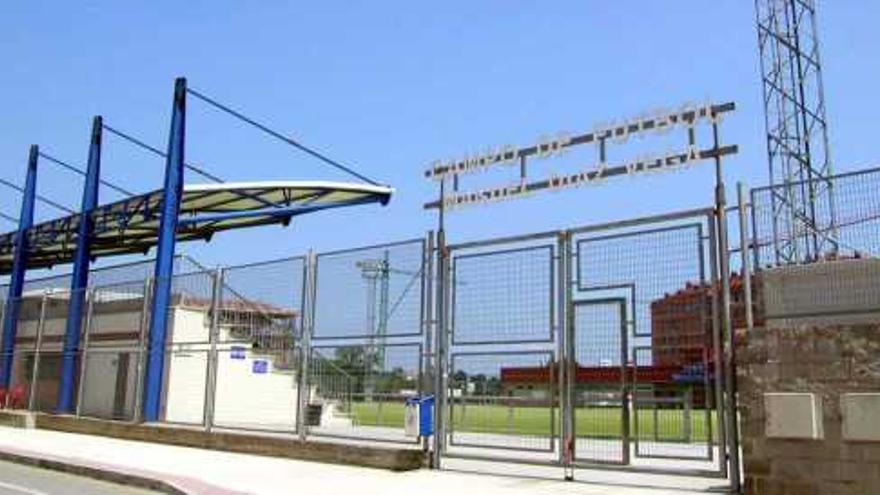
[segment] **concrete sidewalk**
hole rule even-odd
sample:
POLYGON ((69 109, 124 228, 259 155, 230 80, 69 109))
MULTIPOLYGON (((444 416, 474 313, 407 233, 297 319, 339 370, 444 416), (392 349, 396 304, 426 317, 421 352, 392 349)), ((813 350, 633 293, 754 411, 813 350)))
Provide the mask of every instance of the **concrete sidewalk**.
POLYGON ((448 461, 446 471, 423 470, 399 473, 376 469, 352 467, 196 449, 42 430, 0 427, 0 451, 46 458, 76 464, 96 464, 104 468, 162 479, 189 493, 222 494, 245 493, 260 494, 313 493, 370 495, 423 494, 465 495, 470 493, 523 495, 528 494, 614 494, 627 495, 690 494, 714 491, 725 484, 723 480, 647 475, 616 472, 578 470, 578 482, 560 482, 561 469, 535 469, 519 466, 500 466, 507 471, 499 475, 476 474, 499 467, 468 461, 448 461))

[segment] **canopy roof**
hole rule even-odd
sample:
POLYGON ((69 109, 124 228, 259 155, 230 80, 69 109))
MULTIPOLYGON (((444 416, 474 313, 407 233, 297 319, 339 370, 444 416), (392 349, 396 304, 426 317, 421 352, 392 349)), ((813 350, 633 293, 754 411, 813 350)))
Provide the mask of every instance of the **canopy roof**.
MULTIPOLYGON (((181 201, 177 241, 208 240, 218 231, 278 223, 286 224, 295 216, 324 209, 376 202, 386 204, 394 191, 390 187, 365 184, 316 181, 270 181, 262 182, 185 185, 181 201)), ((92 258, 135 253, 144 254, 158 242, 163 190, 157 190, 97 207, 91 214, 94 224, 91 252, 92 258)), ((27 269, 42 268, 72 262, 77 243, 80 215, 76 214, 37 224, 27 231, 29 248, 27 269)), ((11 273, 15 242, 18 230, 0 235, 0 274, 11 273)))

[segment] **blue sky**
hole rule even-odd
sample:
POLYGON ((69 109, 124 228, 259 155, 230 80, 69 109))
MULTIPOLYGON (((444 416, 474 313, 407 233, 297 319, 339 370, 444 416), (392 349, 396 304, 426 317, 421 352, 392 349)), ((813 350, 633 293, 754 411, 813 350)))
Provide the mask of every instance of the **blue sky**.
MULTIPOLYGON (((211 265, 270 259, 303 252, 309 247, 326 250, 415 237, 436 226, 436 216, 420 207, 438 193, 421 172, 432 160, 457 156, 495 144, 532 144, 541 134, 590 131, 596 123, 686 101, 736 101, 739 110, 723 124, 724 141, 741 145, 741 153, 727 163, 727 183, 765 184, 767 171, 753 2, 744 0, 598 1, 561 2, 449 1, 430 5, 408 2, 213 2, 4 2, 0 8, 0 177, 22 183, 28 146, 38 142, 44 151, 74 163, 85 163, 91 116, 102 113, 108 123, 164 148, 167 138, 173 78, 184 74, 193 86, 398 189, 389 207, 370 206, 322 213, 295 220, 290 228, 270 227, 218 235, 211 244, 182 244, 179 249, 211 265)), ((601 188, 583 189, 456 212, 449 217, 450 239, 459 240, 585 224, 711 204, 713 172, 708 164, 684 174, 613 181, 601 188)), ((838 172, 875 165, 878 61, 880 2, 848 1, 820 2, 820 25, 833 159, 838 172)), ((189 112, 187 159, 229 180, 304 179, 343 179, 322 164, 273 141, 193 100, 189 112)), ((104 157, 104 178, 140 192, 160 188, 164 163, 108 136, 104 157)), ((81 180, 46 163, 38 180, 40 192, 70 206, 79 204, 81 180)), ((17 216, 18 194, 5 191, 0 195, 0 211, 17 216)), ((57 214, 41 204, 37 217, 44 220, 57 214)), ((102 200, 118 197, 104 188, 102 200)))

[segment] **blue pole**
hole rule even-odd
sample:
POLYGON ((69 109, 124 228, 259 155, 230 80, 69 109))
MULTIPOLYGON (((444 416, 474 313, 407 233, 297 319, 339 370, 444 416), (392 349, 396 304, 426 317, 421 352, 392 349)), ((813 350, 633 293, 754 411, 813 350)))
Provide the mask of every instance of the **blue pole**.
POLYGON ((147 366, 145 379, 143 409, 143 419, 147 422, 159 421, 161 404, 167 330, 168 311, 170 306, 176 234, 178 225, 180 201, 183 189, 186 94, 186 78, 178 78, 175 83, 172 119, 168 147, 155 270, 154 291, 151 309, 147 366))
POLYGON ((92 212, 98 203, 102 137, 102 117, 96 116, 93 121, 85 183, 83 192, 77 236, 77 243, 72 274, 61 374, 57 408, 59 413, 68 413, 73 412, 78 356, 86 290, 88 284, 90 255, 93 227, 92 212))
POLYGON ((7 298, 7 308, 4 314, 2 346, 2 355, 0 355, 0 388, 8 389, 10 384, 15 344, 20 308, 20 300, 23 290, 29 250, 27 235, 33 223, 35 201, 36 195, 36 181, 39 147, 33 144, 30 149, 26 181, 23 196, 18 231, 15 241, 14 257, 7 298))

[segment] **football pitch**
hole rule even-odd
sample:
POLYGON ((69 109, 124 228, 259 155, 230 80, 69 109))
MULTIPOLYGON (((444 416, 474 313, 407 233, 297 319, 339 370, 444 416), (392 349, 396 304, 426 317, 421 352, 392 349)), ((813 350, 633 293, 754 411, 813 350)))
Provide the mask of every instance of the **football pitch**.
MULTIPOLYGON (((453 407, 452 427, 454 431, 529 436, 549 436, 559 431, 558 410, 542 407, 512 407, 501 405, 461 405, 456 403, 453 407)), ((641 439, 671 442, 707 442, 711 428, 713 440, 717 441, 717 427, 713 410, 695 409, 690 412, 690 432, 687 432, 685 412, 679 409, 640 409, 636 417, 630 418, 630 435, 641 439)), ((575 430, 578 437, 602 438, 611 439, 621 437, 623 421, 621 409, 612 407, 584 407, 575 410, 575 430)), ((404 406, 399 402, 376 402, 353 402, 350 406, 350 416, 356 425, 404 428, 404 406)))

